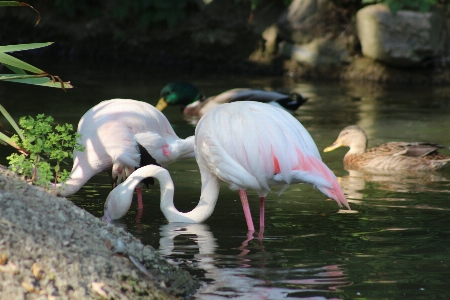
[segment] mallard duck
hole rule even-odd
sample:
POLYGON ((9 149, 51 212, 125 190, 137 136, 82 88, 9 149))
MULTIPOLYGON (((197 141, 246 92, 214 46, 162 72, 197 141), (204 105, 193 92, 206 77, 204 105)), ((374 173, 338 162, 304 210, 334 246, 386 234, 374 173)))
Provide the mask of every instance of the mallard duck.
POLYGON ((179 105, 183 108, 183 113, 188 116, 196 116, 200 117, 211 109, 221 104, 238 101, 255 101, 269 103, 292 112, 308 100, 297 93, 293 93, 288 95, 277 92, 245 88, 237 88, 229 90, 215 96, 207 98, 200 92, 198 88, 186 82, 172 82, 167 85, 161 90, 160 99, 155 107, 161 111, 168 105, 179 105))
POLYGON ((367 150, 368 139, 366 134, 363 129, 356 125, 352 125, 344 128, 340 133, 336 141, 330 146, 324 149, 324 152, 330 152, 341 146, 347 146, 351 148, 344 157, 344 164, 346 168, 353 169, 368 169, 388 171, 391 170, 410 170, 414 171, 435 170, 443 168, 450 163, 450 157, 438 153, 438 148, 444 148, 437 144, 418 142, 389 142, 367 150))

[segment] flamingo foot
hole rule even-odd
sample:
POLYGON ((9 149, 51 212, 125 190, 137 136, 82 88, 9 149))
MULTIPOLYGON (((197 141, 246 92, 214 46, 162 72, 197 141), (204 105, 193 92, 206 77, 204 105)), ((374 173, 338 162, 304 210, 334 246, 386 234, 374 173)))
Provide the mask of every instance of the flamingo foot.
POLYGON ((249 206, 247 195, 245 190, 239 190, 239 193, 242 204, 247 225, 248 229, 248 231, 254 232, 254 227, 252 219, 251 212, 249 206))

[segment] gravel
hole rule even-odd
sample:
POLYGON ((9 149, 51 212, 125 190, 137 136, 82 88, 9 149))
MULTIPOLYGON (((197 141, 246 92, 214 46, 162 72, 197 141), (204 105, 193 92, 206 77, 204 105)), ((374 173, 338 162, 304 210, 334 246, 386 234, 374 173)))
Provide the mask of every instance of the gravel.
POLYGON ((188 272, 170 264, 165 260, 150 246, 145 246, 133 236, 122 229, 103 222, 77 206, 65 198, 56 197, 37 187, 30 185, 5 168, 0 166, 0 299, 173 299, 188 298, 195 293, 199 283, 188 272))

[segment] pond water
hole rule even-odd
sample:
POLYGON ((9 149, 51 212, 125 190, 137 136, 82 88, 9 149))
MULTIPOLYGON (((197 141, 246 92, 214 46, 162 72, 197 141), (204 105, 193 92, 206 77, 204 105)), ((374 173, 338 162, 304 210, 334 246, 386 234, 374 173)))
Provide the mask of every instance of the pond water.
MULTIPOLYGON (((372 146, 388 141, 428 141, 450 146, 450 87, 369 85, 329 82, 295 82, 287 78, 259 78, 231 75, 191 74, 176 70, 152 70, 144 67, 107 65, 92 67, 72 63, 62 66, 39 66, 72 82, 77 88, 67 91, 0 82, 0 102, 17 119, 21 116, 42 113, 54 116, 57 121, 76 125, 83 113, 102 100, 114 98, 132 98, 156 104, 161 87, 172 80, 186 80, 196 85, 208 96, 233 87, 254 87, 298 92, 310 99, 293 115, 309 130, 321 153, 324 161, 338 177, 352 208, 350 212, 338 209, 337 204, 307 184, 293 185, 281 195, 274 190, 266 198, 266 226, 263 238, 249 236, 238 194, 223 184, 216 208, 210 219, 201 224, 168 224, 159 208, 159 184, 144 191, 144 210, 139 217, 135 201, 125 217, 115 223, 156 249, 173 263, 187 270, 201 280, 202 285, 193 298, 198 299, 366 299, 449 299, 450 273, 450 170, 417 174, 368 174, 345 170, 342 163, 346 148, 323 154, 323 149, 335 140, 340 130, 347 125, 358 124, 366 130, 372 146)), ((179 210, 186 211, 196 206, 200 193, 200 175, 194 159, 174 163, 168 167, 175 183, 175 204, 179 210)), ((69 199, 98 217, 103 216, 103 204, 110 190, 108 174, 100 174, 91 179, 81 190, 69 199)), ((179 136, 186 137, 194 133, 194 126, 184 120, 179 109, 170 107, 164 111, 179 136)), ((258 216, 258 196, 250 190, 249 199, 254 219, 258 216)), ((0 163, 6 164, 6 157, 12 150, 0 146, 0 163)))

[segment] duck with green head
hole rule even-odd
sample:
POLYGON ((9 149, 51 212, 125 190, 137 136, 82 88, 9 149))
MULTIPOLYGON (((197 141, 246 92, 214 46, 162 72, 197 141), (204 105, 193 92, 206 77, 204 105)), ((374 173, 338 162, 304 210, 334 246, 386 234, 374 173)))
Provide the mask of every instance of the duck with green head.
POLYGON ((191 84, 186 82, 172 82, 167 85, 161 90, 160 99, 156 107, 161 111, 168 106, 180 105, 185 115, 190 116, 196 116, 201 117, 209 110, 221 104, 239 101, 255 101, 268 103, 285 109, 291 112, 295 111, 300 106, 308 100, 297 93, 293 93, 290 95, 283 94, 278 92, 245 88, 237 88, 229 90, 215 96, 207 98, 201 93, 199 89, 191 84))

